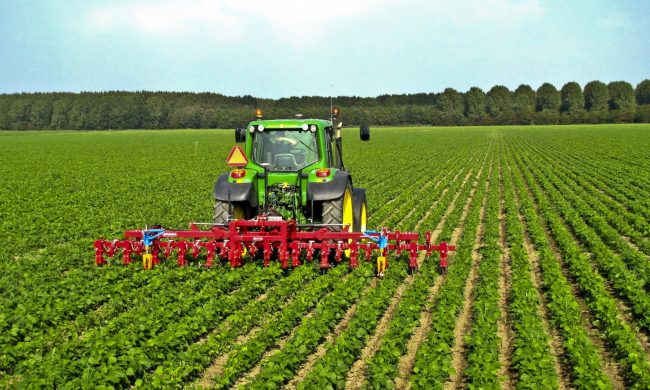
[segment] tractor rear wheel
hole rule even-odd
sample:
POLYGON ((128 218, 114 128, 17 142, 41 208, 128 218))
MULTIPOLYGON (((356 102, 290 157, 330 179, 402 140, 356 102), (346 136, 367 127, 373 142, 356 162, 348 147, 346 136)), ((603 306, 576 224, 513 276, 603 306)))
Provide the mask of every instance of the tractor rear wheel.
POLYGON ((353 205, 354 227, 353 231, 358 232, 364 232, 367 228, 367 206, 365 189, 361 188, 355 188, 353 191, 353 205))
POLYGON ((246 219, 246 209, 245 205, 237 202, 226 202, 215 200, 213 218, 213 222, 216 224, 227 224, 230 216, 232 220, 233 219, 246 219))
POLYGON ((344 225, 349 225, 352 232, 354 225, 352 193, 351 188, 347 186, 342 196, 333 200, 323 202, 322 219, 323 224, 329 224, 334 225, 330 228, 334 231, 342 231, 344 225))

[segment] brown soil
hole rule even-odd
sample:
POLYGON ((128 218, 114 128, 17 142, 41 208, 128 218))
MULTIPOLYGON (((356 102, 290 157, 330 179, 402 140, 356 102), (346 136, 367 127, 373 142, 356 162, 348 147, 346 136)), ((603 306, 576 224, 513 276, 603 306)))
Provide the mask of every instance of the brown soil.
POLYGON ((499 355, 500 367, 499 376, 506 380, 502 384, 503 388, 510 389, 515 388, 515 380, 516 376, 512 369, 513 339, 513 331, 512 326, 509 322, 507 311, 508 296, 511 289, 511 270, 509 258, 509 249, 506 243, 506 218, 502 184, 500 187, 501 194, 499 216, 499 232, 500 236, 499 245, 501 249, 499 285, 499 302, 500 318, 498 330, 498 334, 502 342, 499 355))

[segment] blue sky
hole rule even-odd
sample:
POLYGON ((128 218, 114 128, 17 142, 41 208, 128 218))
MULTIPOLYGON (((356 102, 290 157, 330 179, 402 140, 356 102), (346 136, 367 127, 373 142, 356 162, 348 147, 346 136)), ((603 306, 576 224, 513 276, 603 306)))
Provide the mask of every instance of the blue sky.
POLYGON ((603 81, 626 80, 634 85, 650 76, 650 1, 477 0, 463 1, 421 0, 331 0, 327 1, 265 0, 194 0, 36 1, 0 0, 0 92, 140 90, 204 91, 271 98, 310 95, 343 95, 374 96, 386 93, 438 92, 449 86, 464 92, 474 85, 486 90, 499 83, 513 89, 523 82, 535 87, 548 80, 559 88, 567 81, 587 82, 596 79, 603 81))

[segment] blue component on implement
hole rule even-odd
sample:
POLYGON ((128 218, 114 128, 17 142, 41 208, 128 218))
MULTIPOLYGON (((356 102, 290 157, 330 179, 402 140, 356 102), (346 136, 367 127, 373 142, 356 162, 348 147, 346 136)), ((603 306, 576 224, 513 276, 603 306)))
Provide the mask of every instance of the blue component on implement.
POLYGON ((143 242, 145 246, 150 246, 152 245, 154 240, 162 235, 165 231, 164 229, 160 228, 158 229, 152 229, 143 231, 143 242))
POLYGON ((380 232, 373 230, 367 230, 363 232, 363 238, 367 238, 377 243, 378 247, 378 248, 382 250, 388 246, 388 237, 380 232), (372 234, 373 235, 368 235, 368 234, 372 234))

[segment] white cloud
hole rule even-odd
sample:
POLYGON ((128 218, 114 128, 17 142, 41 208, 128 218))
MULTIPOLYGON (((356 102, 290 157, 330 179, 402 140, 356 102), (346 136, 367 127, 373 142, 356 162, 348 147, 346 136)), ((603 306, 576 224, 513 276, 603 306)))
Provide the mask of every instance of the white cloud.
POLYGON ((539 18, 544 15, 544 10, 539 0, 475 0, 455 1, 435 0, 431 1, 421 0, 412 0, 415 6, 420 7, 424 13, 428 14, 438 22, 449 23, 459 26, 490 25, 497 27, 505 27, 517 24, 525 23, 531 19, 539 18))
POLYGON ((118 3, 91 7, 87 13, 88 26, 91 30, 109 33, 117 30, 130 29, 142 34, 161 35, 175 35, 201 33, 215 39, 228 40, 239 38, 255 23, 264 23, 282 40, 297 47, 319 36, 338 20, 362 15, 377 8, 388 0, 370 0, 359 2, 351 2, 347 0, 311 1, 283 0, 274 1, 262 0, 239 1, 235 0, 219 0, 153 1, 141 0, 128 3, 118 3))

